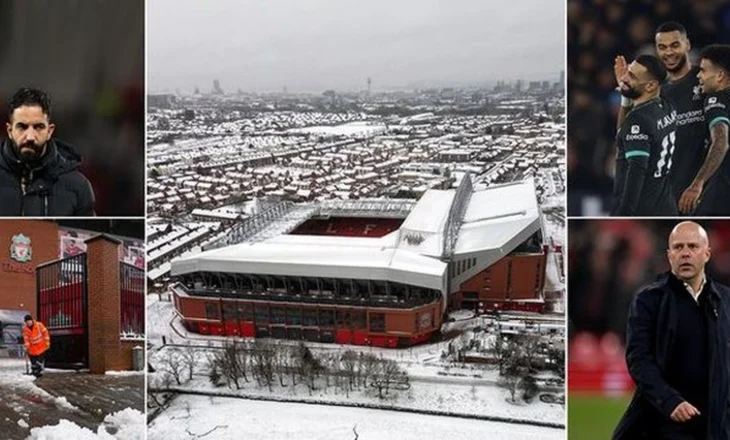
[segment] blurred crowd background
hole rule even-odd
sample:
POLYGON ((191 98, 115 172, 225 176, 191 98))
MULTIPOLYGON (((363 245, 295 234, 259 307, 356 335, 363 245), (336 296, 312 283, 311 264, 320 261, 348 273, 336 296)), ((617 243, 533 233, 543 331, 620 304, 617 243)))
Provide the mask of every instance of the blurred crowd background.
POLYGON ((666 21, 678 21, 686 27, 692 47, 691 61, 695 64, 699 52, 704 46, 714 43, 730 43, 730 2, 721 0, 642 0, 624 1, 602 0, 568 0, 568 154, 568 211, 571 216, 596 216, 606 214, 610 209, 610 200, 613 183, 614 145, 617 115, 620 103, 620 94, 613 89, 617 86, 613 71, 614 58, 623 54, 629 62, 644 53, 654 54, 654 37, 657 26, 666 21))
MULTIPOLYGON (((569 329, 569 422, 570 438, 608 438, 624 410, 634 386, 628 373, 624 357, 626 325, 630 305, 639 288, 655 280, 657 276, 669 269, 666 253, 669 234, 678 222, 673 220, 570 220, 569 225, 568 307, 569 329)), ((712 254, 710 262, 706 268, 709 277, 725 285, 730 285, 730 221, 698 221, 708 232, 712 254)))
MULTIPOLYGON (((55 137, 70 142, 83 157, 82 172, 91 180, 97 199, 96 211, 99 216, 144 216, 144 0, 0 0, 0 102, 6 122, 9 101, 16 90, 24 86, 38 87, 46 91, 51 98, 56 129, 55 137)), ((4 129, 1 138, 8 135, 4 129)))

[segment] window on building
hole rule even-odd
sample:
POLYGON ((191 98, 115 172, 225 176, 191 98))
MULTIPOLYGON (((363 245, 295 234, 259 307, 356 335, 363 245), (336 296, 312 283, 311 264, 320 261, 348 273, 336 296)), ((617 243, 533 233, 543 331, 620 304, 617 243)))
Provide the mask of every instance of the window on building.
POLYGON ((463 299, 468 300, 477 300, 478 298, 478 294, 477 292, 469 291, 465 291, 463 294, 463 299))
POLYGON ((337 309, 337 328, 350 328, 351 324, 350 309, 337 309))
POLYGON ((267 304, 258 304, 258 302, 255 306, 255 322, 258 324, 269 324, 269 308, 267 304))
POLYGON ((362 330, 366 329, 367 325, 366 312, 363 310, 352 310, 350 313, 351 318, 352 328, 358 330, 362 330))
POLYGON ((385 317, 384 313, 370 313, 370 331, 375 332, 385 332, 385 317))
POLYGON ((219 305, 217 302, 206 302, 206 318, 212 320, 221 320, 219 305))
POLYGON ((319 309, 319 323, 320 327, 333 327, 335 320, 335 309, 319 309))
POLYGON ((304 326, 317 326, 317 309, 313 308, 303 308, 302 313, 302 320, 304 326))
POLYGON ((289 306, 291 307, 287 307, 286 314, 286 321, 287 325, 297 325, 295 326, 301 325, 301 310, 299 307, 295 307, 289 306))
POLYGON ((271 306, 271 324, 284 324, 286 321, 285 307, 281 306, 271 306))
POLYGON ((239 303, 238 310, 238 315, 240 320, 247 322, 253 322, 254 316, 253 304, 247 303, 239 303))
POLYGON ((237 307, 235 303, 229 302, 224 301, 222 304, 223 320, 231 322, 237 322, 238 318, 237 307))

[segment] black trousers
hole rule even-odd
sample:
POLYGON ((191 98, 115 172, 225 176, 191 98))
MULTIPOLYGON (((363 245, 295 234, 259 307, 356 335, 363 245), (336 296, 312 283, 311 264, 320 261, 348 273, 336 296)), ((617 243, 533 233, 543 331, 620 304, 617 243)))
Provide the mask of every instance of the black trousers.
POLYGON ((28 355, 31 363, 31 373, 35 375, 41 374, 44 368, 45 357, 44 353, 37 356, 28 355))

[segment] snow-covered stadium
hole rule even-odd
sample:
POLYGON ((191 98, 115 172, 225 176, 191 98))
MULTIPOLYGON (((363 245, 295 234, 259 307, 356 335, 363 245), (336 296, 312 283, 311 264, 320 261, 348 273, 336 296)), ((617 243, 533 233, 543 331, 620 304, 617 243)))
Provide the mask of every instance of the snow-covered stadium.
POLYGON ((447 311, 456 309, 541 311, 544 305, 542 291, 545 277, 546 251, 542 241, 541 216, 532 179, 475 191, 467 174, 456 190, 429 190, 417 201, 408 200, 358 200, 300 204, 282 203, 234 226, 224 237, 198 254, 174 260, 170 271, 176 282, 171 286, 175 308, 189 330, 204 334, 268 337, 391 347, 408 346, 427 341, 438 331, 447 311))

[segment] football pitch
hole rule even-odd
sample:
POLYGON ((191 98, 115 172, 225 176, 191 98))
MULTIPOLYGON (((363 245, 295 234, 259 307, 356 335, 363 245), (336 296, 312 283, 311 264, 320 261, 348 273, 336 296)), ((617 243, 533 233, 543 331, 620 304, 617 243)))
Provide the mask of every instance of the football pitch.
POLYGON ((568 397, 568 439, 573 440, 597 440, 610 439, 615 427, 629 403, 630 396, 613 398, 596 395, 579 395, 568 397))

